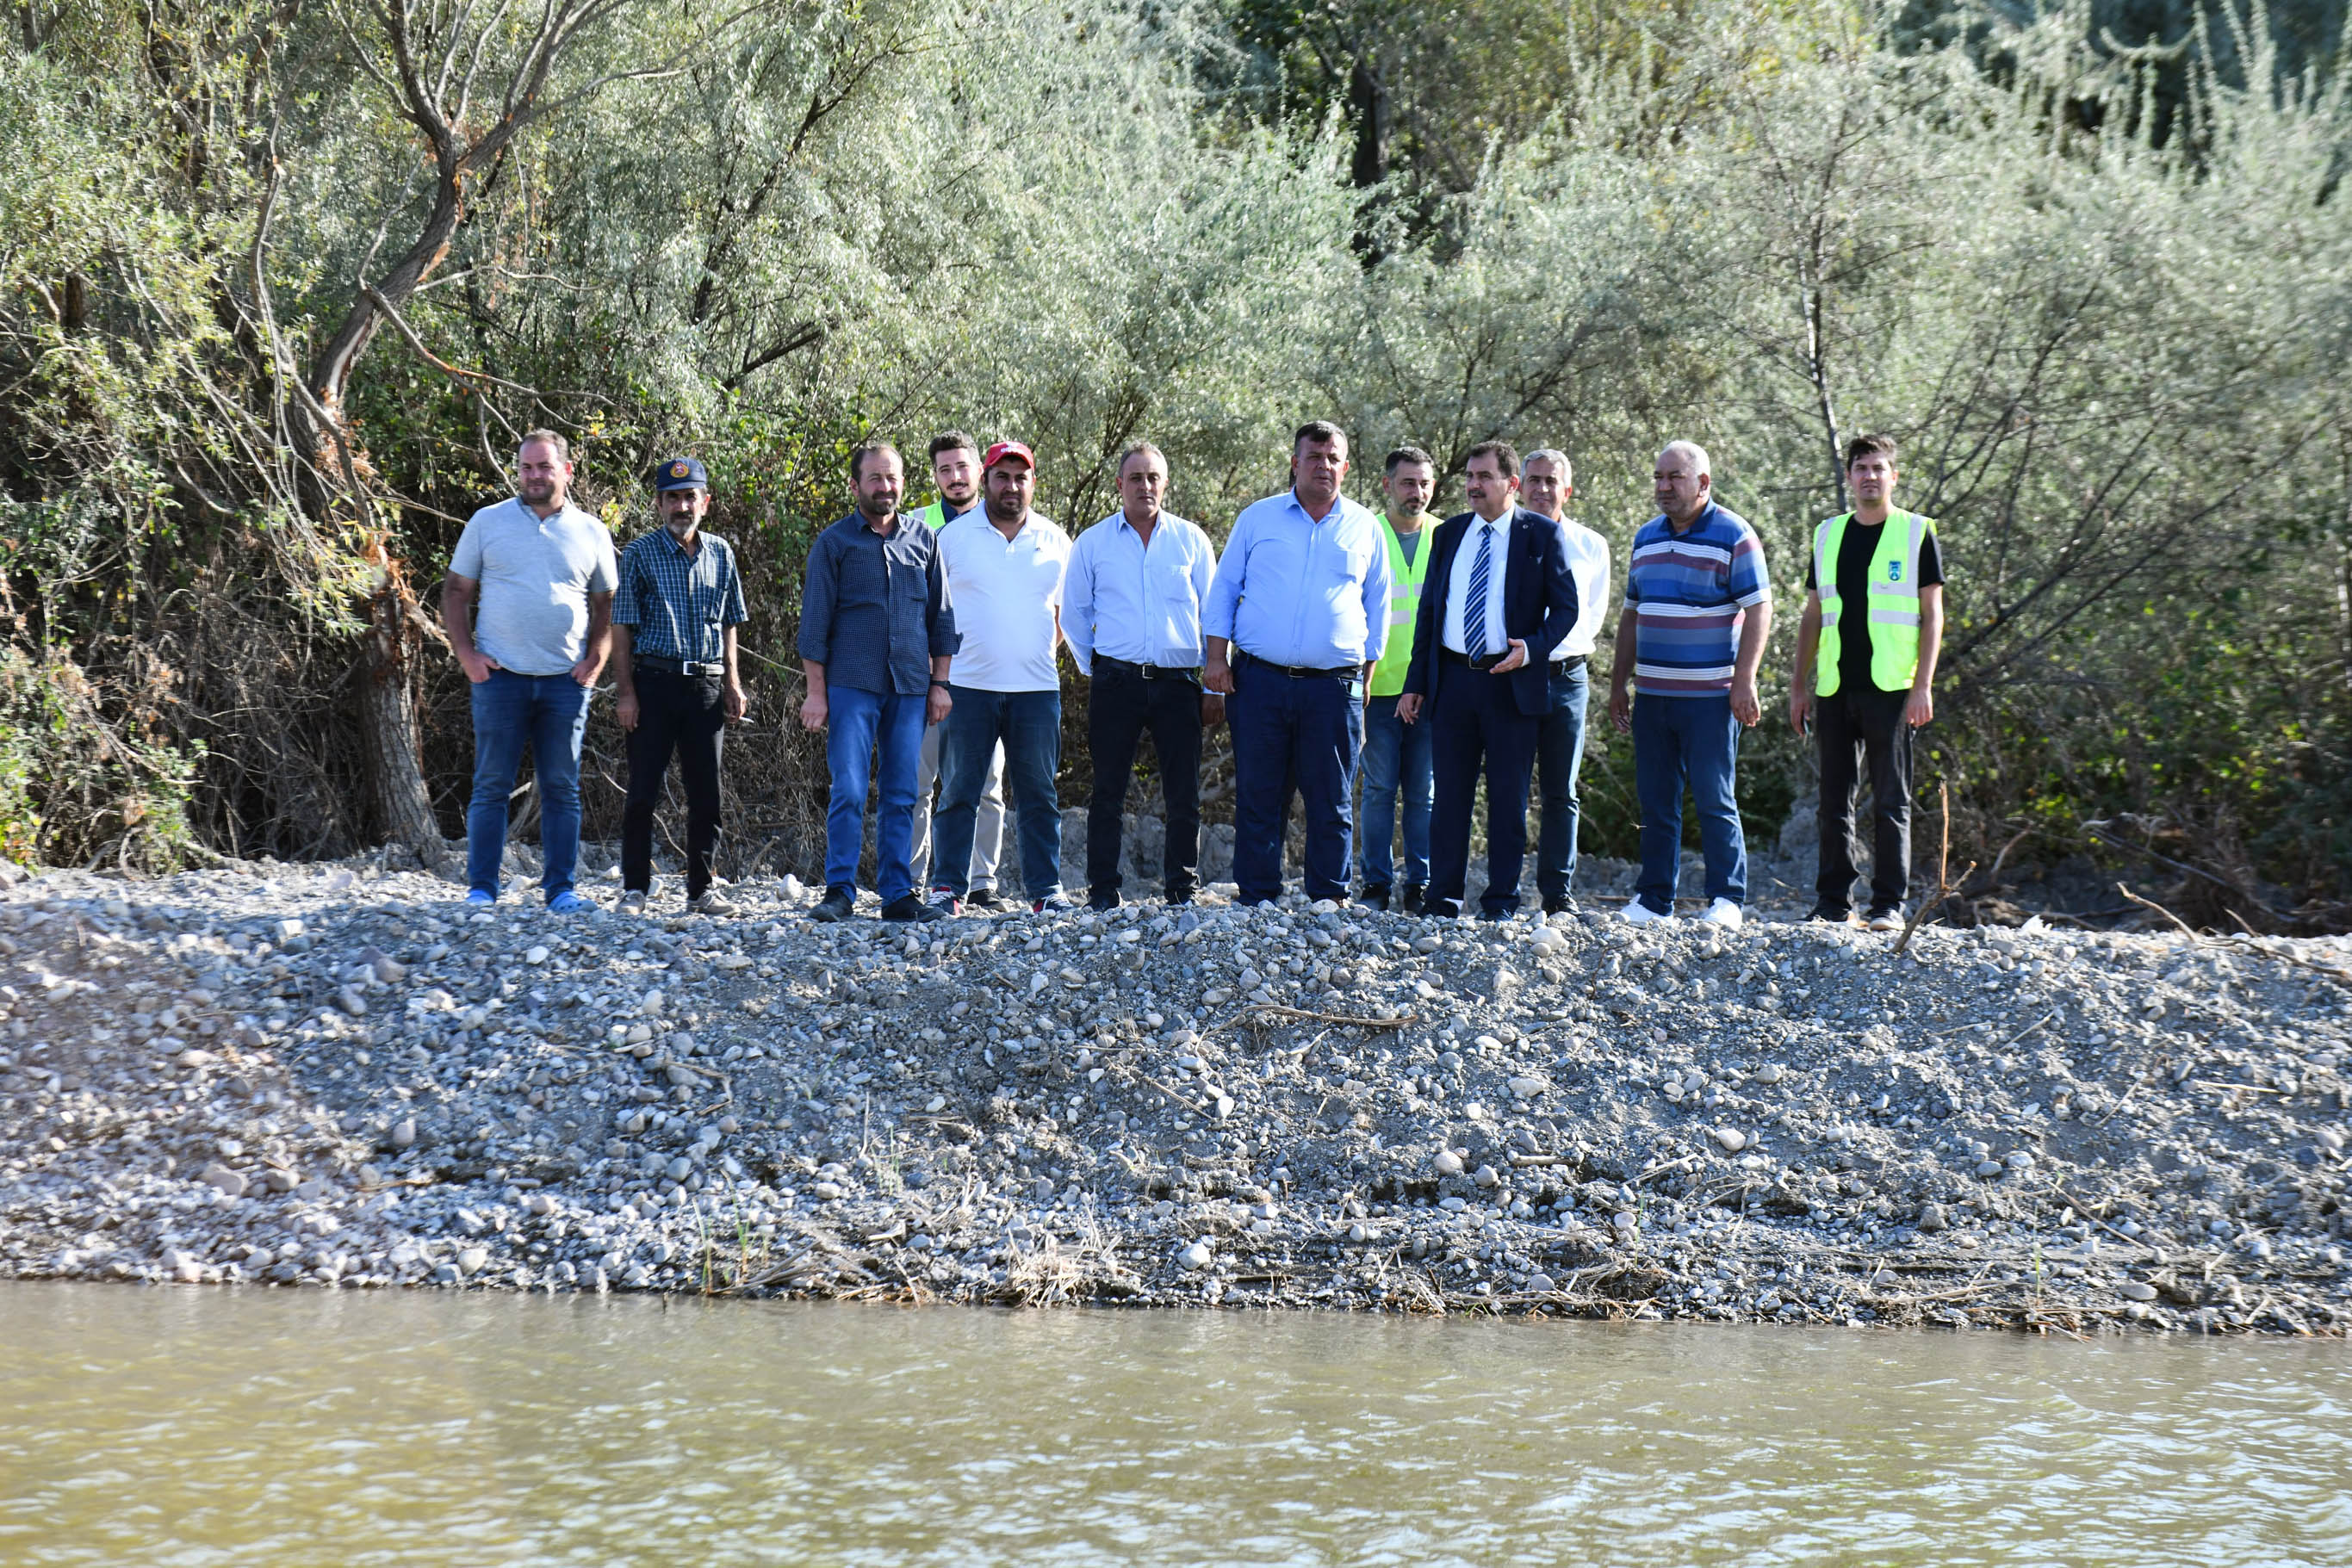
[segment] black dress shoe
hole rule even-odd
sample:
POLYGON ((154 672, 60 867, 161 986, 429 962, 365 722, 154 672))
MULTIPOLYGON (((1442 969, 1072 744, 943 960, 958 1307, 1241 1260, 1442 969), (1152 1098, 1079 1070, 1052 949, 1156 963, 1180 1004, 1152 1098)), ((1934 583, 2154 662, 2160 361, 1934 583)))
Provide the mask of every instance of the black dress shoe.
POLYGON ((1390 909, 1390 887, 1384 884, 1366 886, 1354 902, 1360 905, 1383 911, 1390 909))
POLYGON ((808 917, 812 922, 831 923, 850 919, 854 913, 854 895, 843 890, 828 891, 824 898, 811 910, 808 917))
POLYGON ((1573 898, 1566 894, 1546 896, 1542 903, 1542 909, 1546 915, 1561 913, 1577 913, 1578 907, 1573 898))
POLYGON ((884 921, 902 923, 932 921, 947 917, 949 912, 936 904, 926 902, 916 894, 910 892, 883 906, 880 916, 884 921))
POLYGON ((1423 913, 1424 891, 1423 884, 1407 883, 1402 890, 1401 907, 1403 914, 1417 915, 1423 913))
POLYGON ((966 906, 975 909, 992 909, 999 905, 998 896, 992 888, 979 888, 970 891, 961 901, 966 906))
POLYGON ((1092 912, 1106 912, 1120 907, 1123 901, 1120 894, 1115 890, 1104 893, 1090 893, 1087 906, 1092 912))

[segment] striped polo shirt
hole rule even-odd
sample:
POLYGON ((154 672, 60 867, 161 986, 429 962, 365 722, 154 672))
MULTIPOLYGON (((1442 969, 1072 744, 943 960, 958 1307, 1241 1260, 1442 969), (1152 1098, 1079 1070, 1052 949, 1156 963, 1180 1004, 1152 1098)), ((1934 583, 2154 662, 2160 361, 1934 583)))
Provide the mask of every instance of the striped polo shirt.
POLYGON ((1677 533, 1662 514, 1637 529, 1630 557, 1624 608, 1636 615, 1635 691, 1643 695, 1675 696, 1712 695, 1729 693, 1746 608, 1769 600, 1769 589, 1758 534, 1743 517, 1711 502, 1686 530, 1677 533))

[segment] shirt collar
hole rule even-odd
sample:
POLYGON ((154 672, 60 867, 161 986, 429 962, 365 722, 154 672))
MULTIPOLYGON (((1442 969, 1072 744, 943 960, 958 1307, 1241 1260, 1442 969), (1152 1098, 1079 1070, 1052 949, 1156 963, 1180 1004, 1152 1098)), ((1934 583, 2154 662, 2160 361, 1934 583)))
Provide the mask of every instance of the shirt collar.
POLYGON ((1307 511, 1294 487, 1286 496, 1289 504, 1293 510, 1312 527, 1318 527, 1331 523, 1342 517, 1349 503, 1344 494, 1335 497, 1330 507, 1320 520, 1313 517, 1307 511))
MULTIPOLYGON (((673 533, 664 525, 657 525, 655 531, 673 553, 682 558, 687 557, 683 547, 673 533)), ((709 536, 701 534, 698 528, 698 548, 708 548, 711 541, 709 536)))

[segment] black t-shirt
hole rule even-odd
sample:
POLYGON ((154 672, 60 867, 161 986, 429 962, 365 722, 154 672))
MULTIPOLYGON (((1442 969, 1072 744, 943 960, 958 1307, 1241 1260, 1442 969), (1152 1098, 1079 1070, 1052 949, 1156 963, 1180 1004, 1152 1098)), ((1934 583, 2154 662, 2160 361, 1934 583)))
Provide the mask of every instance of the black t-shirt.
MULTIPOLYGON (((1850 518, 1841 538, 1837 567, 1837 591, 1843 608, 1837 629, 1840 634, 1839 680, 1841 689, 1873 685, 1870 671, 1873 649, 1865 601, 1870 566, 1880 543, 1882 525, 1867 525, 1850 518)), ((1915 571, 1920 587, 1943 582, 1939 546, 1932 530, 1924 536, 1915 571)), ((1818 589, 1816 566, 1810 551, 1805 588, 1810 591, 1818 589)))

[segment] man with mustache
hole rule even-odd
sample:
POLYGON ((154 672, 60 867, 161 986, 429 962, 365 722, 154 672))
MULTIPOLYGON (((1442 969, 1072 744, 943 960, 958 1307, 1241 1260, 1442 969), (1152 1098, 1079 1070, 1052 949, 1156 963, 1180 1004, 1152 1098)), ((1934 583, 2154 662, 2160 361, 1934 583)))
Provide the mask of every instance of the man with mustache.
MULTIPOLYGON (((938 499, 914 514, 935 534, 950 523, 981 507, 981 449, 975 438, 957 428, 937 434, 928 447, 938 499)), ((977 812, 965 904, 986 909, 996 904, 996 872, 1001 856, 1004 815, 1003 783, 1005 758, 1001 744, 992 756, 977 812)), ((912 860, 917 887, 924 887, 929 870, 934 798, 940 775, 943 724, 927 726, 919 766, 912 860)))

